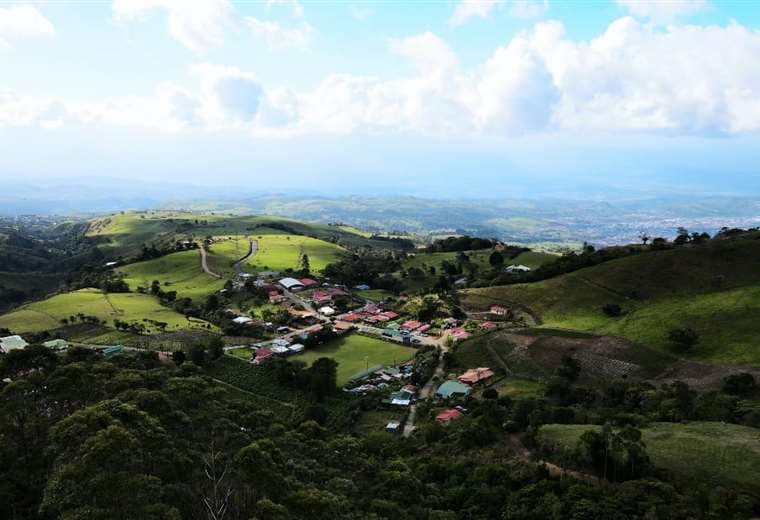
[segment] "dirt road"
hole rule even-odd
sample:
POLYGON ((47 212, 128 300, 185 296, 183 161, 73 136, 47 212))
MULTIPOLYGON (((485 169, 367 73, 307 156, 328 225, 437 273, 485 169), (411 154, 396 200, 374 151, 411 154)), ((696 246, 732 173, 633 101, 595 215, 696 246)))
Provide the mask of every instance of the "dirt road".
POLYGON ((205 246, 201 246, 199 250, 200 251, 201 265, 202 270, 209 275, 218 279, 220 279, 223 277, 210 270, 207 263, 207 254, 205 246))

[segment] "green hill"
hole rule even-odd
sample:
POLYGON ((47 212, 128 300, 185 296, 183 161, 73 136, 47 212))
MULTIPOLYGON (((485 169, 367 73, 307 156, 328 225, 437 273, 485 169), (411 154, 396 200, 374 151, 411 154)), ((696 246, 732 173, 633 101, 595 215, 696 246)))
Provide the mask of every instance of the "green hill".
POLYGON ((470 309, 483 309, 493 303, 517 306, 527 310, 544 326, 621 336, 663 350, 671 350, 667 332, 674 327, 691 327, 699 333, 700 341, 687 356, 693 359, 722 364, 737 364, 760 365, 760 349, 755 338, 760 330, 756 317, 760 311, 760 271, 757 264, 760 257, 760 233, 748 233, 741 236, 713 239, 704 244, 650 251, 611 261, 539 282, 467 290, 462 293, 463 304, 470 309), (609 317, 602 310, 603 306, 611 303, 619 305, 625 313, 619 317, 609 317))
POLYGON ((152 333, 161 332, 158 327, 152 326, 153 322, 167 323, 166 331, 185 329, 207 329, 207 323, 196 319, 192 320, 166 307, 161 306, 155 297, 137 293, 106 294, 94 289, 84 289, 59 295, 23 306, 0 317, 0 328, 7 328, 16 333, 37 332, 54 329, 61 326, 61 320, 80 313, 89 316, 94 316, 106 322, 106 326, 112 327, 115 319, 132 323, 142 323, 152 333))
MULTIPOLYGON (((656 423, 642 430, 644 442, 652 463, 657 467, 672 472, 676 478, 683 481, 704 483, 714 486, 720 485, 760 495, 760 481, 757 477, 757 468, 760 463, 760 437, 757 429, 739 425, 713 422, 692 422, 687 424, 656 423)), ((568 450, 573 450, 584 431, 600 428, 593 425, 566 425, 553 424, 541 426, 537 441, 568 450)))

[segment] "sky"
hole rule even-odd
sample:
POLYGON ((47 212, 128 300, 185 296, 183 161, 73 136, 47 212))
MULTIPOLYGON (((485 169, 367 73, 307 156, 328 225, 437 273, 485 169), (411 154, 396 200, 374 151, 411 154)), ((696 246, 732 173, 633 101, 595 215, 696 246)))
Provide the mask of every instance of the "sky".
POLYGON ((456 0, 431 2, 263 0, 259 2, 222 0, 0 1, 0 180, 7 185, 24 180, 104 176, 145 183, 158 180, 212 186, 240 186, 250 190, 307 191, 329 194, 370 193, 443 196, 638 196, 652 194, 760 194, 760 4, 753 1, 683 0, 456 0))

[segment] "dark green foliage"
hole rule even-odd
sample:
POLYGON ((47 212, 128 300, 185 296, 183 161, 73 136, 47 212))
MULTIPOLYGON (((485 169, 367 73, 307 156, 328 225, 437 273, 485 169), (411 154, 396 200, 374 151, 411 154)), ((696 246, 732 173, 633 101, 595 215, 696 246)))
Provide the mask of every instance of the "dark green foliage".
POLYGON ((617 304, 613 303, 609 303, 604 305, 602 309, 604 314, 610 317, 618 317, 622 315, 622 308, 617 304))
POLYGON ((745 395, 754 392, 757 387, 755 379, 753 375, 749 373, 741 373, 727 376, 723 381, 723 386, 722 388, 724 392, 734 395, 745 395))
POLYGON ((673 344, 676 349, 681 352, 689 352, 699 341, 699 334, 693 329, 689 327, 679 327, 670 330, 668 333, 668 338, 673 344))

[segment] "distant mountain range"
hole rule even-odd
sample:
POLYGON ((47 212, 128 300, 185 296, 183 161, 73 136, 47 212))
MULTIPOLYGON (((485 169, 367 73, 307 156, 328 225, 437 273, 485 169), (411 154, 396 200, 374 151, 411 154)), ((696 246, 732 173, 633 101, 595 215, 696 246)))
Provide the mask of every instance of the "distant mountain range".
POLYGON ((572 245, 586 241, 599 245, 636 241, 641 231, 653 236, 673 237, 679 225, 694 231, 714 232, 723 227, 760 227, 760 197, 714 196, 664 196, 647 198, 606 200, 570 198, 549 198, 447 199, 363 194, 359 196, 326 196, 307 193, 270 194, 233 186, 212 188, 173 183, 143 183, 105 178, 81 178, 64 181, 16 182, 0 191, 0 215, 32 214, 56 215, 79 214, 97 214, 129 209, 165 208, 225 212, 239 214, 268 214, 319 222, 342 222, 370 231, 396 231, 424 237, 455 233, 463 233, 531 244, 572 245))

